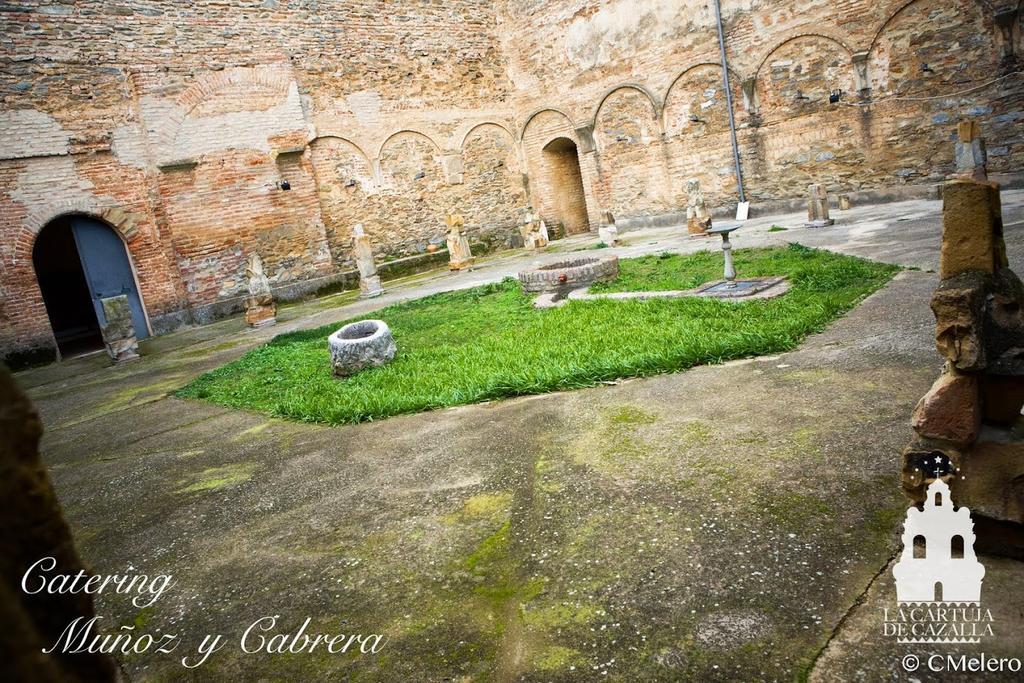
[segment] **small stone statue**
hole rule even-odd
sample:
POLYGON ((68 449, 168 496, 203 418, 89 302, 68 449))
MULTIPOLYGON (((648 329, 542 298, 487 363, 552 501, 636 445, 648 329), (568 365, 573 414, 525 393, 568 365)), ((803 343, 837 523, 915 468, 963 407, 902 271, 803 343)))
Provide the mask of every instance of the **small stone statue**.
POLYGON ((811 184, 808 189, 808 220, 804 227, 826 227, 834 224, 834 220, 829 217, 829 199, 824 186, 817 184, 811 184))
POLYGON ((536 250, 546 247, 548 243, 548 236, 546 226, 533 211, 532 207, 527 207, 524 213, 523 223, 520 230, 523 238, 524 245, 527 249, 536 250))
POLYGON ((360 276, 359 286, 361 298, 371 298, 381 295, 384 291, 375 264, 369 236, 365 232, 362 224, 357 224, 353 230, 354 252, 356 263, 360 276))
POLYGON ((249 257, 246 269, 246 276, 248 280, 249 297, 246 301, 246 321, 249 326, 255 328, 274 324, 276 320, 276 307, 271 290, 269 281, 265 273, 261 258, 258 253, 252 253, 249 257))
POLYGON ((698 179, 691 179, 686 182, 687 202, 687 226, 689 235, 705 235, 712 224, 712 219, 709 211, 698 179))
POLYGON ((598 229, 599 241, 610 247, 614 247, 619 245, 619 240, 614 217, 610 211, 606 211, 602 213, 603 223, 598 229))
POLYGON ((458 214, 449 214, 446 220, 449 232, 446 242, 449 253, 449 270, 456 271, 471 268, 474 260, 464 228, 464 218, 458 214))

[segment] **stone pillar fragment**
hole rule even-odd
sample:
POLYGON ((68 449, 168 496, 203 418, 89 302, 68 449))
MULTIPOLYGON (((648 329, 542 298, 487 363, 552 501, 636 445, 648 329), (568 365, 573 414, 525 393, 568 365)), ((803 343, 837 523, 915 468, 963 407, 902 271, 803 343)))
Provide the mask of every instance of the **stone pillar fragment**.
POLYGON ((965 446, 974 442, 978 436, 981 423, 981 407, 978 378, 974 375, 961 373, 952 368, 948 368, 934 383, 931 389, 918 403, 912 418, 912 427, 922 437, 947 441, 958 446, 965 446))
POLYGON ((698 179, 690 179, 686 182, 687 204, 687 227, 689 235, 705 235, 712 224, 712 219, 709 211, 698 179))
POLYGON ((829 217, 829 199, 824 186, 817 184, 811 184, 808 188, 808 220, 804 227, 826 227, 834 224, 834 220, 829 217))
POLYGON ((246 301, 246 321, 249 326, 255 328, 276 324, 276 307, 271 290, 269 280, 265 273, 261 258, 258 253, 253 253, 249 257, 246 269, 246 276, 248 280, 249 296, 246 301))
POLYGON ((101 305, 105 319, 101 327, 101 333, 107 353, 116 364, 138 358, 138 343, 135 332, 128 295, 117 296, 101 299, 101 305))
POLYGON ((980 133, 980 127, 974 119, 959 122, 957 130, 957 139, 954 145, 954 157, 958 176, 981 181, 987 180, 986 164, 987 160, 985 145, 980 133))
POLYGON ((614 217, 610 211, 605 211, 602 216, 602 223, 598 230, 599 240, 609 247, 614 247, 619 245, 619 241, 617 228, 614 217))
POLYGON ((940 268, 940 274, 943 279, 952 277, 973 269, 990 275, 1000 268, 1008 266, 1003 235, 998 184, 967 179, 962 179, 946 183, 943 187, 943 225, 940 268))
POLYGON ((353 230, 353 249, 357 267, 360 276, 359 285, 361 298, 372 298, 383 294, 384 290, 377 272, 369 236, 365 232, 362 224, 357 224, 353 230))
MULTIPOLYGON (((930 303, 936 318, 936 348, 947 362, 944 372, 917 406, 911 423, 919 438, 903 454, 903 488, 911 499, 920 502, 925 487, 936 478, 948 479, 955 504, 969 507, 978 532, 976 550, 1024 556, 1024 442, 1020 435, 1024 397, 1024 283, 1007 267, 998 184, 965 176, 944 184, 940 284, 930 303)), ((962 147, 963 154, 974 154, 978 148, 962 147)), ((961 140, 974 140, 970 129, 961 140)))
POLYGON ((449 253, 449 270, 456 271, 472 268, 474 260, 467 237, 464 230, 464 218, 458 214, 449 214, 446 220, 449 232, 446 240, 449 253))

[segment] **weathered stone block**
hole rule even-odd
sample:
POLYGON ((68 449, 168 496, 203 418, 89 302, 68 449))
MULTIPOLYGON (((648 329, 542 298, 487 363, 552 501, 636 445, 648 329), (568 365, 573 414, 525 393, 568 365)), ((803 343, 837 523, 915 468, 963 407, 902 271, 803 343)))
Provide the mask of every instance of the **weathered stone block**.
POLYGON ((353 250, 360 277, 359 285, 361 298, 371 298, 383 294, 384 290, 382 286, 380 277, 378 276, 371 244, 369 236, 365 233, 362 224, 357 224, 353 230, 353 250))
POLYGON ((255 328, 262 327, 276 323, 276 307, 273 303, 266 305, 261 304, 252 298, 248 298, 246 304, 246 309, 245 318, 248 326, 255 328))
POLYGON ((108 354, 115 363, 124 362, 138 358, 138 344, 135 332, 129 301, 127 295, 121 295, 102 299, 101 304, 104 314, 104 320, 101 326, 101 333, 108 354))
POLYGON ((824 187, 818 184, 813 184, 808 187, 808 220, 805 227, 826 227, 834 224, 834 220, 829 217, 829 201, 827 193, 824 187))
POLYGON ((984 321, 987 303, 988 279, 982 273, 969 271, 954 277, 942 280, 931 298, 931 307, 936 319, 936 346, 938 353, 960 371, 979 371, 986 367, 985 345, 983 341, 984 321))
POLYGON ((993 273, 1005 258, 1005 247, 1002 243, 1002 230, 998 184, 971 180, 958 180, 947 183, 943 188, 943 230, 941 252, 940 276, 944 279, 972 270, 993 273))
POLYGON ((328 337, 328 344, 331 355, 333 375, 341 377, 350 376, 366 368, 379 366, 391 361, 397 352, 397 346, 387 324, 380 320, 364 320, 344 326, 328 337))
POLYGON ((912 426, 921 437, 945 440, 959 446, 966 446, 974 442, 979 433, 981 421, 981 404, 978 380, 975 375, 961 374, 950 368, 937 379, 930 390, 918 403, 912 418, 912 426))

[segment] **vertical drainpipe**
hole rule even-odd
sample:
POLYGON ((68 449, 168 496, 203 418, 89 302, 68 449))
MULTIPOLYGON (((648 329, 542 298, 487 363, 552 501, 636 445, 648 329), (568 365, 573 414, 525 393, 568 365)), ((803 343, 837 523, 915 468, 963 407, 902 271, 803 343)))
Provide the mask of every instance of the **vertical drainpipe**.
POLYGON ((718 40, 720 48, 721 62, 728 114, 734 163, 736 172, 740 202, 746 202, 743 184, 743 180, 738 148, 728 70, 726 55, 724 35, 721 16, 720 0, 714 0, 718 36, 718 40))

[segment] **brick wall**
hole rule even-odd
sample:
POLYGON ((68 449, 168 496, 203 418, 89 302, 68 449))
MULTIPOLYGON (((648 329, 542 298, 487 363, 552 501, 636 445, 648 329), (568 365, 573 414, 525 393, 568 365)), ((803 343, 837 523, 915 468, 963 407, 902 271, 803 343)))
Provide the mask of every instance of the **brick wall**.
MULTIPOLYGON (((713 7, 703 0, 534 0, 510 2, 379 0, 309 3, 139 0, 25 1, 9 6, 0 20, 0 354, 53 344, 31 263, 33 238, 50 218, 72 211, 106 219, 124 238, 155 330, 236 310, 244 290, 243 263, 249 251, 259 251, 279 292, 304 290, 351 267, 351 226, 363 222, 380 261, 418 253, 443 241, 445 214, 462 213, 473 240, 504 247, 527 203, 573 232, 595 227, 606 209, 622 220, 674 213, 684 208, 684 181, 697 177, 712 204, 728 206, 737 194, 713 7)), ((1022 67, 1021 15, 1000 30, 991 3, 972 0, 723 0, 724 24, 745 188, 754 201, 801 197, 811 181, 844 191, 937 181, 952 171, 951 134, 958 118, 976 117, 988 142, 992 172, 1018 172, 1024 159, 1024 78, 1010 75, 1022 67)))

